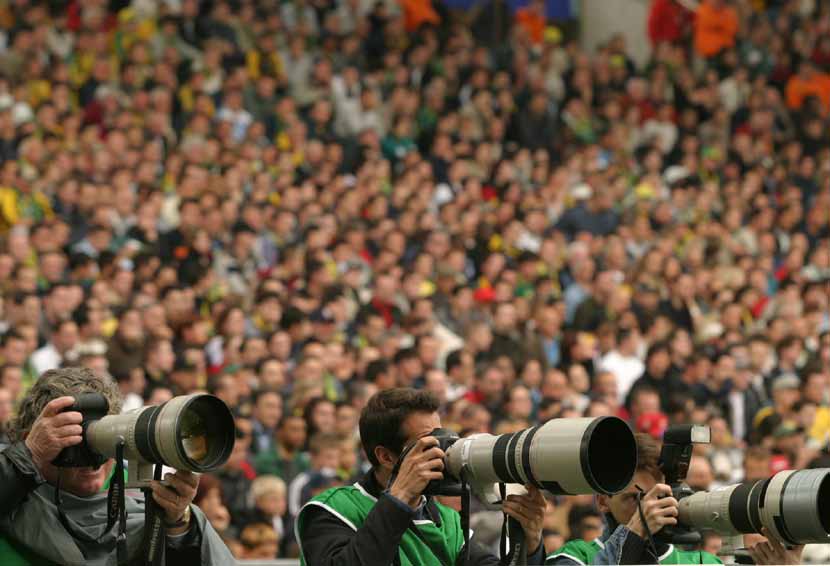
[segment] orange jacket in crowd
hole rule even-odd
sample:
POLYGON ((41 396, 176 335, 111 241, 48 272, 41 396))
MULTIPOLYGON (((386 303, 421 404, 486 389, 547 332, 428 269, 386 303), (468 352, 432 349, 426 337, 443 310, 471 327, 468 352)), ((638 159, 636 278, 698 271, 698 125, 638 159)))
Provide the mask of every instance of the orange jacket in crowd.
POLYGON ((809 78, 805 78, 802 74, 796 74, 791 77, 786 86, 786 100, 787 106, 791 109, 796 110, 800 109, 807 98, 813 96, 817 97, 820 101, 825 114, 830 111, 830 75, 821 72, 815 71, 809 78))
POLYGON ((546 22, 544 15, 540 15, 531 5, 517 10, 515 18, 517 24, 525 30, 531 40, 535 44, 542 44, 546 22))
POLYGON ((699 5, 696 14, 694 37, 694 46, 697 53, 704 57, 713 57, 725 49, 734 46, 736 35, 738 31, 738 19, 736 11, 721 0, 706 0, 699 5))
POLYGON ((411 33, 417 31, 420 26, 424 24, 430 24, 437 25, 441 22, 438 14, 434 9, 430 0, 401 0, 400 4, 403 10, 406 30, 411 33))

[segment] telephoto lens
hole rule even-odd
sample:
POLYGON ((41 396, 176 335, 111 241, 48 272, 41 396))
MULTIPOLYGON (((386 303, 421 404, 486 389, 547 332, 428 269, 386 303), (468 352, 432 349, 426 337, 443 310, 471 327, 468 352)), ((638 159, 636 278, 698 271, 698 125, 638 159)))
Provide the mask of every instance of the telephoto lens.
POLYGON ((708 492, 699 492, 681 500, 679 504, 679 523, 696 529, 707 529, 729 536, 745 533, 760 533, 764 526, 778 539, 793 545, 808 544, 821 544, 830 542, 830 469, 793 470, 782 471, 768 479, 725 487, 708 492))
POLYGON ((235 442, 235 423, 229 408, 220 398, 206 394, 193 394, 175 397, 162 405, 146 407, 120 415, 109 415, 89 423, 85 430, 84 440, 92 450, 108 457, 115 457, 115 448, 120 438, 125 439, 124 456, 127 460, 150 464, 160 463, 178 470, 186 470, 194 472, 207 472, 222 466, 229 458, 235 442))
POLYGON ((554 494, 613 494, 625 489, 633 478, 637 462, 635 435, 624 421, 616 417, 554 419, 542 425, 511 434, 498 435, 480 434, 458 440, 446 450, 447 471, 455 478, 460 478, 463 469, 467 480, 475 489, 501 482, 506 483, 530 484, 554 494))

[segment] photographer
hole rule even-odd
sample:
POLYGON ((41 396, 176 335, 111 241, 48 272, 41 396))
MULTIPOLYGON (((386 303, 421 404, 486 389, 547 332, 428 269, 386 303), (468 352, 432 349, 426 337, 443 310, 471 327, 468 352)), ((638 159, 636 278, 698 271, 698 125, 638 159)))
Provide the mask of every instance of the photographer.
MULTIPOLYGON (((389 565, 448 566, 459 564, 464 539, 458 513, 423 494, 429 482, 443 478, 444 454, 438 446, 438 439, 426 435, 442 425, 438 414, 439 403, 430 393, 411 389, 390 389, 378 393, 370 399, 361 416, 359 425, 362 445, 374 468, 353 486, 332 489, 315 498, 301 510, 297 523, 303 563, 315 566, 389 565), (404 447, 414 442, 415 446, 405 457, 393 482, 389 485, 393 470, 404 447)), ((504 512, 520 522, 525 533, 529 564, 541 564, 545 557, 541 542, 542 526, 546 504, 541 492, 530 486, 526 495, 508 496, 503 505, 504 512)), ((469 565, 496 565, 500 560, 472 542, 469 555, 469 565)))
MULTIPOLYGON (((107 529, 107 494, 102 490, 116 463, 111 459, 98 468, 58 468, 51 463, 64 448, 80 444, 82 440, 82 413, 65 410, 74 403, 74 396, 86 393, 100 393, 107 398, 110 414, 119 413, 122 400, 116 385, 110 380, 100 378, 86 368, 65 368, 47 371, 39 378, 23 400, 11 433, 12 444, 0 453, 0 563, 52 563, 93 566, 114 565, 116 554, 116 528, 107 529), (56 485, 60 486, 60 506, 56 505, 56 485)), ((153 497, 163 512, 163 519, 167 527, 166 556, 169 564, 225 565, 233 562, 232 555, 197 507, 191 505, 199 481, 198 476, 186 471, 178 471, 165 477, 168 488, 156 481, 152 485, 153 497)), ((127 522, 127 549, 130 560, 140 557, 144 527, 144 499, 127 494, 126 498, 127 522)))
MULTIPOLYGON (((671 487, 662 483, 664 477, 659 465, 660 445, 649 434, 637 433, 636 437, 638 462, 633 481, 624 491, 613 496, 598 495, 599 510, 606 516, 606 529, 602 536, 594 541, 572 540, 548 557, 546 564, 570 565, 599 564, 722 564, 719 558, 705 551, 682 551, 672 545, 654 541, 657 553, 650 550, 649 533, 654 537, 664 526, 677 524, 678 502, 672 495, 671 487), (638 493, 641 489, 642 493, 640 503, 645 524, 638 509, 638 493)), ((769 538, 768 542, 762 542, 748 549, 756 564, 799 564, 802 546, 788 551, 776 540, 769 538)))
POLYGON ((638 432, 636 436, 637 446, 637 468, 632 482, 625 490, 613 496, 598 495, 599 510, 606 516, 606 529, 602 536, 594 541, 572 540, 548 557, 546 564, 578 565, 583 564, 722 564, 721 560, 711 554, 701 551, 680 551, 672 545, 655 541, 657 556, 650 548, 646 526, 653 536, 665 526, 677 524, 677 500, 673 498, 671 488, 663 483, 663 474, 658 465, 660 450, 658 443, 649 435, 638 432), (638 510, 638 489, 643 490, 641 503, 645 526, 638 510))

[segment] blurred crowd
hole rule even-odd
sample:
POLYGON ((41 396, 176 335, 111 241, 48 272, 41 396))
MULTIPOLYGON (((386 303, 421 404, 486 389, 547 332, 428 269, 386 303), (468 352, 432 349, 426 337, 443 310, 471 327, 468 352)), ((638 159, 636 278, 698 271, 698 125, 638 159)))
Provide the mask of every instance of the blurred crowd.
MULTIPOLYGON (((240 558, 296 557, 293 516, 312 495, 366 472, 355 427, 363 404, 376 390, 404 385, 431 390, 443 403, 443 425, 462 434, 514 432, 551 418, 617 415, 658 438, 669 423, 707 423, 713 442, 696 450, 688 481, 695 490, 767 476, 781 469, 829 465, 830 413, 830 12, 826 3, 798 0, 652 0, 647 28, 652 58, 639 67, 629 56, 624 36, 612 36, 593 53, 581 49, 571 23, 549 20, 545 2, 534 0, 515 11, 504 0, 481 0, 464 12, 430 0, 11 0, 0 3, 0 437, 27 389, 42 371, 64 365, 84 365, 118 381, 128 410, 194 391, 211 391, 236 413, 237 445, 223 470, 202 477, 197 502, 240 558)), ((545 534, 549 551, 569 537, 595 538, 603 525, 590 497, 551 497, 545 534)), ((498 541, 501 514, 479 512, 472 525, 483 542, 498 541)), ((717 550, 718 537, 706 537, 707 550, 717 550)))

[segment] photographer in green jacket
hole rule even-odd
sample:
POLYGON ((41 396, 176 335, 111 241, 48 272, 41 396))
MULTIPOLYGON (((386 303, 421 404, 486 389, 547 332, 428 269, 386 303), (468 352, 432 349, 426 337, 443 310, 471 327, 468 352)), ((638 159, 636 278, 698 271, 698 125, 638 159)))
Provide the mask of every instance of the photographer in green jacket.
MULTIPOLYGON (((655 534, 665 526, 677 524, 678 502, 672 495, 671 487, 663 483, 664 477, 659 465, 660 444, 649 435, 636 433, 638 464, 633 480, 625 490, 613 496, 599 495, 597 500, 599 509, 606 517, 606 527, 602 536, 593 541, 571 540, 548 557, 546 564, 566 565, 657 564, 723 564, 719 557, 704 551, 683 551, 673 545, 655 541, 656 554, 649 544, 647 531, 655 534), (644 524, 638 511, 638 494, 641 488, 644 493, 640 502, 645 520, 644 524)), ((789 550, 772 537, 748 549, 756 564, 799 564, 802 547, 789 550)))

